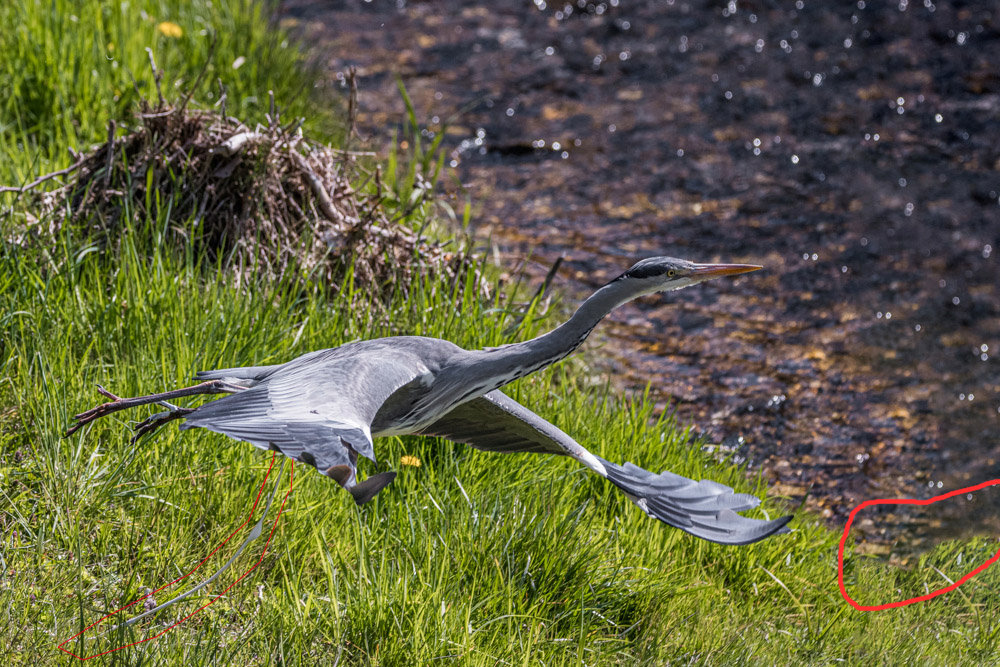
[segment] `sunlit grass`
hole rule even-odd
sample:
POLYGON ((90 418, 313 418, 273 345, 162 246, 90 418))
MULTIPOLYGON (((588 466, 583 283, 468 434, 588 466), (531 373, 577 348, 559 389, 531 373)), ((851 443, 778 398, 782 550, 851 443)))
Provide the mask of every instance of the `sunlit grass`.
MULTIPOLYGON (((432 438, 406 437, 376 442, 378 462, 363 471, 396 470, 400 475, 375 501, 359 509, 345 492, 307 466, 296 466, 294 490, 263 563, 217 604, 161 638, 114 654, 125 664, 409 664, 443 661, 464 664, 991 664, 1000 642, 1000 570, 989 570, 954 593, 924 604, 883 612, 856 612, 837 592, 836 535, 807 514, 792 523, 795 532, 748 547, 723 547, 698 540, 647 518, 609 484, 569 460, 535 455, 487 454, 432 438)), ((160 242, 166 223, 184 227, 190 220, 125 220, 129 229, 114 252, 93 246, 69 226, 50 243, 10 244, 4 227, 0 249, 0 541, 0 629, 7 665, 64 663, 55 646, 104 614, 188 571, 245 519, 270 455, 218 435, 169 427, 132 446, 128 422, 155 409, 110 417, 64 439, 72 415, 100 401, 95 382, 123 396, 184 386, 198 369, 281 362, 308 351, 375 336, 417 334, 443 337, 472 348, 532 337, 554 323, 555 315, 515 309, 509 287, 484 302, 473 289, 428 279, 410 286, 408 298, 391 297, 388 309, 371 308, 372 288, 347 278, 340 292, 293 269, 276 281, 235 282, 196 250, 181 251, 160 242)), ((1 156, 16 174, 59 161, 64 142, 98 140, 108 117, 125 111, 114 97, 121 81, 73 25, 101 25, 145 76, 143 45, 153 44, 160 64, 189 78, 204 54, 198 26, 222 30, 236 20, 223 3, 127 4, 121 15, 92 3, 23 2, 25 32, 0 38, 5 53, 24 53, 37 41, 39 64, 2 74, 23 88, 33 72, 48 72, 49 97, 5 113, 1 156), (93 81, 63 73, 98 70, 93 81), (65 32, 65 49, 50 32, 65 32)), ((586 384, 577 358, 511 386, 511 394, 606 458, 715 480, 764 496, 765 483, 709 456, 644 396, 621 399, 606 384, 586 384)), ((941 587, 996 551, 995 540, 941 546, 909 571, 848 554, 847 584, 854 598, 869 605, 906 598, 941 587)), ((383 171, 387 203, 416 229, 432 221, 434 175, 440 163, 436 145, 393 153, 383 171)), ((228 84, 233 100, 265 94, 270 82, 303 81, 287 64, 261 57, 254 78, 228 84)), ((158 619, 124 634, 70 645, 81 656, 135 641, 166 626, 158 619)), ((252 10, 243 41, 219 42, 218 56, 235 57, 238 46, 275 39, 252 10)), ((260 539, 212 589, 220 592, 262 554, 260 539)), ((168 613, 170 623, 205 602, 185 601, 168 613)), ((225 549, 202 568, 210 572, 232 553, 225 549)), ((780 514, 781 506, 768 501, 760 512, 780 514)), ((257 103, 231 103, 247 114, 257 103)))
MULTIPOLYGON (((399 478, 371 504, 358 509, 338 487, 305 466, 296 467, 296 485, 271 548, 258 569, 212 608, 164 637, 124 652, 127 661, 146 656, 185 663, 325 659, 407 665, 449 655, 477 665, 519 661, 528 655, 546 662, 729 661, 756 658, 769 662, 889 657, 898 662, 937 655, 976 660, 990 656, 997 640, 998 576, 992 570, 942 600, 890 612, 862 613, 846 607, 836 587, 836 536, 801 516, 795 533, 742 549, 708 544, 647 519, 610 485, 570 461, 551 457, 488 454, 429 438, 392 438, 378 442, 379 468, 398 470, 399 478), (419 459, 421 467, 402 465, 404 455, 419 459)), ((180 386, 199 368, 280 362, 304 352, 360 338, 409 332, 441 336, 473 348, 510 341, 504 332, 516 316, 499 301, 484 303, 430 283, 392 304, 393 322, 386 322, 357 307, 367 296, 357 285, 342 295, 299 278, 236 287, 196 257, 160 249, 133 233, 116 255, 59 244, 44 251, 6 246, 2 255, 3 371, 2 521, 8 604, 0 608, 0 628, 20 656, 54 656, 54 646, 102 614, 189 570, 244 519, 268 458, 263 452, 214 434, 168 429, 132 447, 126 416, 108 418, 68 439, 60 438, 72 414, 99 401, 94 382, 125 396, 180 386)), ((764 492, 764 484, 747 484, 739 470, 715 463, 640 396, 626 404, 601 387, 583 391, 567 365, 520 382, 511 392, 603 456, 764 492)), ((897 600, 909 591, 944 585, 929 566, 906 572, 851 557, 847 566, 850 590, 866 602, 897 600)), ((260 555, 256 542, 214 589, 221 590, 260 555)), ((546 322, 527 318, 516 337, 534 336, 546 322)), ((942 547, 939 570, 954 576, 954 553, 942 547)), ((77 652, 109 648, 110 638, 77 645, 77 652)), ((966 562, 990 548, 985 544, 965 548, 966 562)), ((149 624, 128 639, 134 641, 162 626, 149 624)))
POLYGON ((37 175, 71 163, 67 148, 82 150, 107 138, 107 120, 125 120, 135 107, 140 95, 155 102, 157 95, 146 49, 150 50, 159 68, 164 71, 162 87, 169 100, 191 91, 200 102, 218 102, 220 81, 225 88, 227 113, 245 120, 258 121, 269 108, 269 90, 281 101, 287 118, 306 117, 306 130, 336 133, 335 114, 315 103, 311 93, 316 78, 309 76, 295 43, 268 25, 270 4, 245 0, 219 2, 178 0, 130 0, 119 2, 60 0, 10 0, 0 4, 0 91, 0 143, 6 158, 0 165, 0 184, 19 185, 37 175), (204 69, 198 89, 191 88, 204 69))

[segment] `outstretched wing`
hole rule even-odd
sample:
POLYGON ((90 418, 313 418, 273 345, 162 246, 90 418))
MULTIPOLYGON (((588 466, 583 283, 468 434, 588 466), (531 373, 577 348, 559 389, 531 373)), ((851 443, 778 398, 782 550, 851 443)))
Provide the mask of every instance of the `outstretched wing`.
POLYGON ((184 428, 199 427, 225 434, 267 449, 276 449, 292 458, 309 463, 343 483, 342 477, 351 482, 357 455, 375 459, 370 427, 372 419, 387 397, 401 386, 428 371, 418 352, 433 345, 416 339, 402 341, 381 339, 354 343, 331 349, 309 353, 281 366, 213 371, 199 376, 245 379, 253 383, 249 388, 203 405, 187 416, 184 428))
POLYGON ((200 427, 251 443, 262 449, 274 449, 294 459, 314 466, 323 472, 342 466, 349 466, 353 472, 354 461, 350 451, 374 458, 371 436, 365 424, 327 419, 317 419, 318 415, 309 415, 299 420, 293 415, 274 414, 274 405, 266 386, 259 386, 204 404, 187 417, 181 428, 200 427))
POLYGON ((785 532, 791 516, 769 521, 744 517, 736 513, 758 506, 759 499, 749 494, 735 493, 730 487, 708 480, 694 481, 667 471, 655 474, 629 463, 620 466, 593 455, 564 432, 496 389, 484 396, 460 405, 436 422, 422 430, 420 434, 444 437, 484 451, 549 453, 570 456, 621 489, 648 515, 703 539, 724 544, 746 544, 758 541, 778 532, 785 532))

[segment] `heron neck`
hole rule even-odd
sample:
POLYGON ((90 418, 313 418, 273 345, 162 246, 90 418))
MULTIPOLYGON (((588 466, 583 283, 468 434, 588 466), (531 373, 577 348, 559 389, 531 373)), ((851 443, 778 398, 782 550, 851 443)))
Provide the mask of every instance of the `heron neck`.
POLYGON ((597 291, 583 303, 569 320, 552 331, 531 340, 484 350, 462 351, 438 372, 422 397, 402 416, 392 418, 397 433, 415 432, 431 423, 456 406, 497 389, 509 383, 558 361, 572 353, 586 339, 593 328, 614 308, 642 294, 631 281, 613 281, 597 291))
POLYGON ((512 377, 502 383, 509 382, 556 362, 569 355, 583 343, 597 324, 615 308, 639 295, 627 281, 613 281, 595 292, 581 305, 570 319, 552 331, 527 341, 502 346, 487 353, 483 371, 496 374, 498 378, 512 377))

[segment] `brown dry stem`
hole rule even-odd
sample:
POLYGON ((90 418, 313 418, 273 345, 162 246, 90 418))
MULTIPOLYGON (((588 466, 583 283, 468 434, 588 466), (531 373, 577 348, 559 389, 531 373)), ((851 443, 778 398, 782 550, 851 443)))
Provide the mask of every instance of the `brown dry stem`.
MULTIPOLYGON (((268 125, 252 127, 218 112, 159 102, 153 107, 144 99, 136 115, 136 126, 125 130, 111 120, 107 141, 75 156, 74 164, 16 188, 5 188, 31 198, 31 220, 52 220, 50 228, 32 224, 31 232, 51 235, 65 219, 64 210, 105 246, 114 246, 131 225, 122 212, 131 211, 131 221, 162 220, 169 207, 170 221, 194 221, 170 226, 166 242, 193 244, 213 261, 219 257, 239 281, 253 275, 279 276, 294 265, 337 288, 352 265, 354 285, 363 285, 375 296, 401 291, 406 295, 415 276, 437 273, 461 282, 472 260, 466 252, 424 239, 404 224, 392 220, 383 206, 380 184, 361 192, 351 185, 362 181, 363 169, 358 162, 371 154, 337 150, 305 139, 297 122, 282 124, 276 109, 267 115, 268 125), (69 177, 65 183, 43 193, 33 188, 59 177, 69 177)), ((478 280, 476 288, 487 296, 486 280, 478 280)))

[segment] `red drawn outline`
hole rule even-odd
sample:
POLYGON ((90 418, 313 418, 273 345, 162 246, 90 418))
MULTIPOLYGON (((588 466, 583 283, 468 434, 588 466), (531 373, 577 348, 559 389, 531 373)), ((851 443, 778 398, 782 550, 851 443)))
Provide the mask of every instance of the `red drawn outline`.
POLYGON ((877 605, 863 605, 858 603, 848 595, 844 580, 844 563, 845 547, 850 528, 858 512, 868 506, 887 504, 912 505, 927 505, 965 493, 971 493, 987 487, 1000 484, 1000 479, 994 479, 974 486, 956 490, 926 500, 908 499, 877 499, 865 501, 860 505, 851 511, 839 544, 838 555, 838 583, 841 594, 847 602, 860 611, 876 611, 901 607, 918 602, 925 601, 954 590, 970 579, 988 568, 1000 559, 1000 550, 983 564, 950 585, 921 596, 900 601, 877 605))
POLYGON ((263 560, 293 485, 294 473, 294 459, 290 469, 289 489, 284 496, 259 559, 245 572, 218 595, 191 613, 155 635, 134 642, 85 657, 81 657, 64 648, 65 644, 75 639, 104 620, 159 592, 188 577, 196 571, 250 521, 256 509, 278 453, 274 452, 269 467, 246 520, 239 526, 219 545, 190 571, 180 577, 104 616, 58 645, 57 649, 82 661, 108 654, 155 639, 165 634, 204 609, 213 604, 257 567, 263 560))

